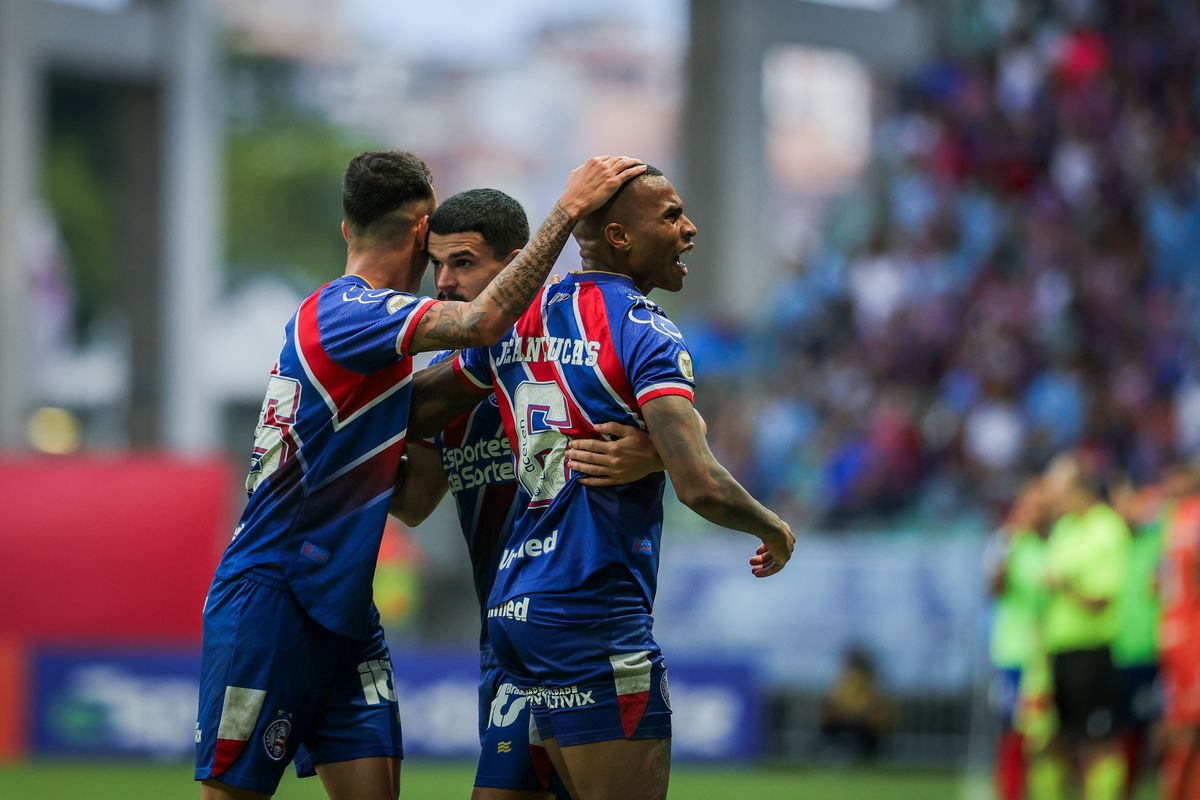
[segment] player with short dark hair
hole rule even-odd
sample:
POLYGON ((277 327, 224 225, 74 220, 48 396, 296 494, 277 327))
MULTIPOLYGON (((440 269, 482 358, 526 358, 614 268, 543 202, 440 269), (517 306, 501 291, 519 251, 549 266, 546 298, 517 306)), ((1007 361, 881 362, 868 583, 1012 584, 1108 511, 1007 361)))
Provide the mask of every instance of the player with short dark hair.
MULTIPOLYGON (((431 513, 449 489, 453 497, 470 558, 481 613, 479 718, 481 753, 475 780, 474 800, 540 800, 552 793, 565 798, 568 792, 553 775, 553 769, 530 718, 528 702, 498 664, 490 646, 483 611, 514 520, 521 513, 511 449, 494 395, 490 395, 450 424, 430 442, 416 442, 406 455, 406 465, 392 502, 392 512, 409 526, 418 525, 431 513)), ((430 220, 429 250, 439 299, 470 300, 518 253, 529 233, 525 213, 518 201, 495 189, 476 189, 456 194, 441 203, 430 220)), ((619 438, 603 444, 605 464, 597 468, 602 478, 626 483, 663 468, 646 434, 632 427, 609 423, 604 431, 619 438)), ((455 354, 445 350, 434 358, 435 364, 455 354)))
POLYGON ((656 287, 678 292, 688 271, 681 260, 697 231, 670 182, 654 169, 629 182, 612 202, 576 226, 584 269, 545 289, 508 335, 491 347, 464 351, 451 365, 422 371, 414 382, 413 432, 437 429, 441 421, 471 404, 470 389, 496 392, 526 505, 501 556, 488 605, 488 633, 499 662, 525 692, 553 763, 574 797, 664 798, 669 775, 671 724, 665 665, 653 637, 651 611, 657 575, 664 480, 659 472, 621 486, 589 486, 572 466, 573 454, 586 449, 603 422, 618 421, 647 430, 681 501, 717 525, 755 534, 764 541, 750 561, 753 574, 762 578, 780 571, 790 557, 795 539, 786 523, 751 497, 713 457, 692 404, 694 382, 691 359, 681 333, 646 294, 656 287))
MULTIPOLYGON (((504 192, 489 188, 479 188, 458 193, 440 203, 430 220, 430 235, 441 237, 456 234, 478 234, 477 242, 491 254, 492 260, 503 266, 527 243, 530 231, 526 214, 519 202, 504 192)), ((435 283, 439 274, 439 267, 448 263, 438 261, 434 258, 435 283)), ((441 297, 442 291, 439 287, 439 299, 464 299, 464 297, 441 297)))
POLYGON ((286 764, 295 757, 299 774, 319 774, 330 796, 385 800, 398 796, 401 737, 388 652, 372 597, 372 579, 395 477, 406 448, 413 353, 496 341, 539 290, 575 222, 641 169, 633 158, 593 158, 571 173, 564 193, 532 241, 470 303, 415 297, 427 260, 426 237, 436 198, 424 162, 408 152, 364 153, 351 162, 345 176, 343 233, 348 245, 345 273, 310 295, 286 325, 283 348, 269 378, 246 481, 249 501, 218 567, 204 607, 204 635, 195 774, 204 798, 247 798, 273 795, 286 764))

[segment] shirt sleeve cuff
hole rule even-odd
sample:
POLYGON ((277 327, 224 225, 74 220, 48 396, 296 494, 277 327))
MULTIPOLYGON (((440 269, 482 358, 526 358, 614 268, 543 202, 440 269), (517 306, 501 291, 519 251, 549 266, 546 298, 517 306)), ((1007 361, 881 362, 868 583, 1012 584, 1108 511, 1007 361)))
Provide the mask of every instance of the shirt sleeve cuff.
POLYGON ((694 390, 692 386, 681 382, 660 382, 642 388, 636 395, 637 403, 641 405, 657 397, 669 395, 675 395, 684 397, 690 402, 694 403, 694 390))

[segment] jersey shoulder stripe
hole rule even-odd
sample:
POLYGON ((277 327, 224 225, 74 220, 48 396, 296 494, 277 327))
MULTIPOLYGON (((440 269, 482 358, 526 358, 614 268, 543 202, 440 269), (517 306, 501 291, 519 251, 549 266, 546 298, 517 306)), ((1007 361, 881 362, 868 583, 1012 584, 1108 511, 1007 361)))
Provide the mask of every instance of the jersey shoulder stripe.
POLYGON ((302 304, 295 318, 294 337, 296 354, 306 375, 331 412, 333 428, 338 430, 404 387, 411 378, 411 360, 404 358, 396 364, 366 375, 342 367, 326 352, 321 342, 321 334, 318 318, 319 299, 323 289, 311 295, 302 304))

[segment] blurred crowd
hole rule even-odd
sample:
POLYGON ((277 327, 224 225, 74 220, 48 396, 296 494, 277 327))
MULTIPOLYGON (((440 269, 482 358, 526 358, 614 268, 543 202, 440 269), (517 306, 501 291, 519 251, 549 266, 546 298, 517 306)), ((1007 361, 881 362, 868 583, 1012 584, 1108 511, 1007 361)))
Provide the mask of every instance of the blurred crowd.
POLYGON ((1187 800, 1200 794, 1200 469, 1179 464, 1167 468, 1161 481, 1138 488, 1124 480, 1113 480, 1083 454, 1067 454, 1054 458, 1043 474, 1025 483, 991 545, 985 570, 994 605, 989 650, 996 671, 991 696, 1002 727, 995 758, 996 795, 1001 800, 1059 800, 1074 782, 1081 785, 1088 800, 1132 798, 1141 778, 1158 766, 1160 795, 1166 800, 1187 800))
POLYGON ((713 445, 758 496, 798 521, 835 525, 848 518, 903 510, 940 518, 949 509, 1000 507, 1026 478, 1064 448, 1078 447, 1143 481, 1156 479, 1167 464, 1200 448, 1200 379, 1194 367, 1200 323, 1200 4, 1173 0, 960 0, 947 40, 922 71, 887 91, 869 172, 860 189, 831 214, 820 243, 773 293, 762 323, 751 332, 709 323, 697 336, 713 445), (738 374, 721 375, 720 363, 737 364, 738 374))

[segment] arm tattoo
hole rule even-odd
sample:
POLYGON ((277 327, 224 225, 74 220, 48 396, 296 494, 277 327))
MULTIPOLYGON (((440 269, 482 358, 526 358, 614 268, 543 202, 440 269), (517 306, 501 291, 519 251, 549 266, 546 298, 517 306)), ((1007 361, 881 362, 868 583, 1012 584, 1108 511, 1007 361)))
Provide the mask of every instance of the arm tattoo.
POLYGON ((557 203, 529 243, 499 275, 470 303, 444 304, 431 310, 429 323, 420 325, 418 331, 423 340, 421 349, 458 348, 492 344, 499 335, 488 336, 486 330, 503 330, 515 323, 537 295, 574 227, 569 215, 557 203), (496 320, 503 324, 488 324, 496 320))
POLYGON ((495 304, 506 315, 517 317, 528 307, 543 284, 574 226, 568 214, 556 203, 550 214, 521 253, 500 274, 475 302, 487 300, 495 304))

